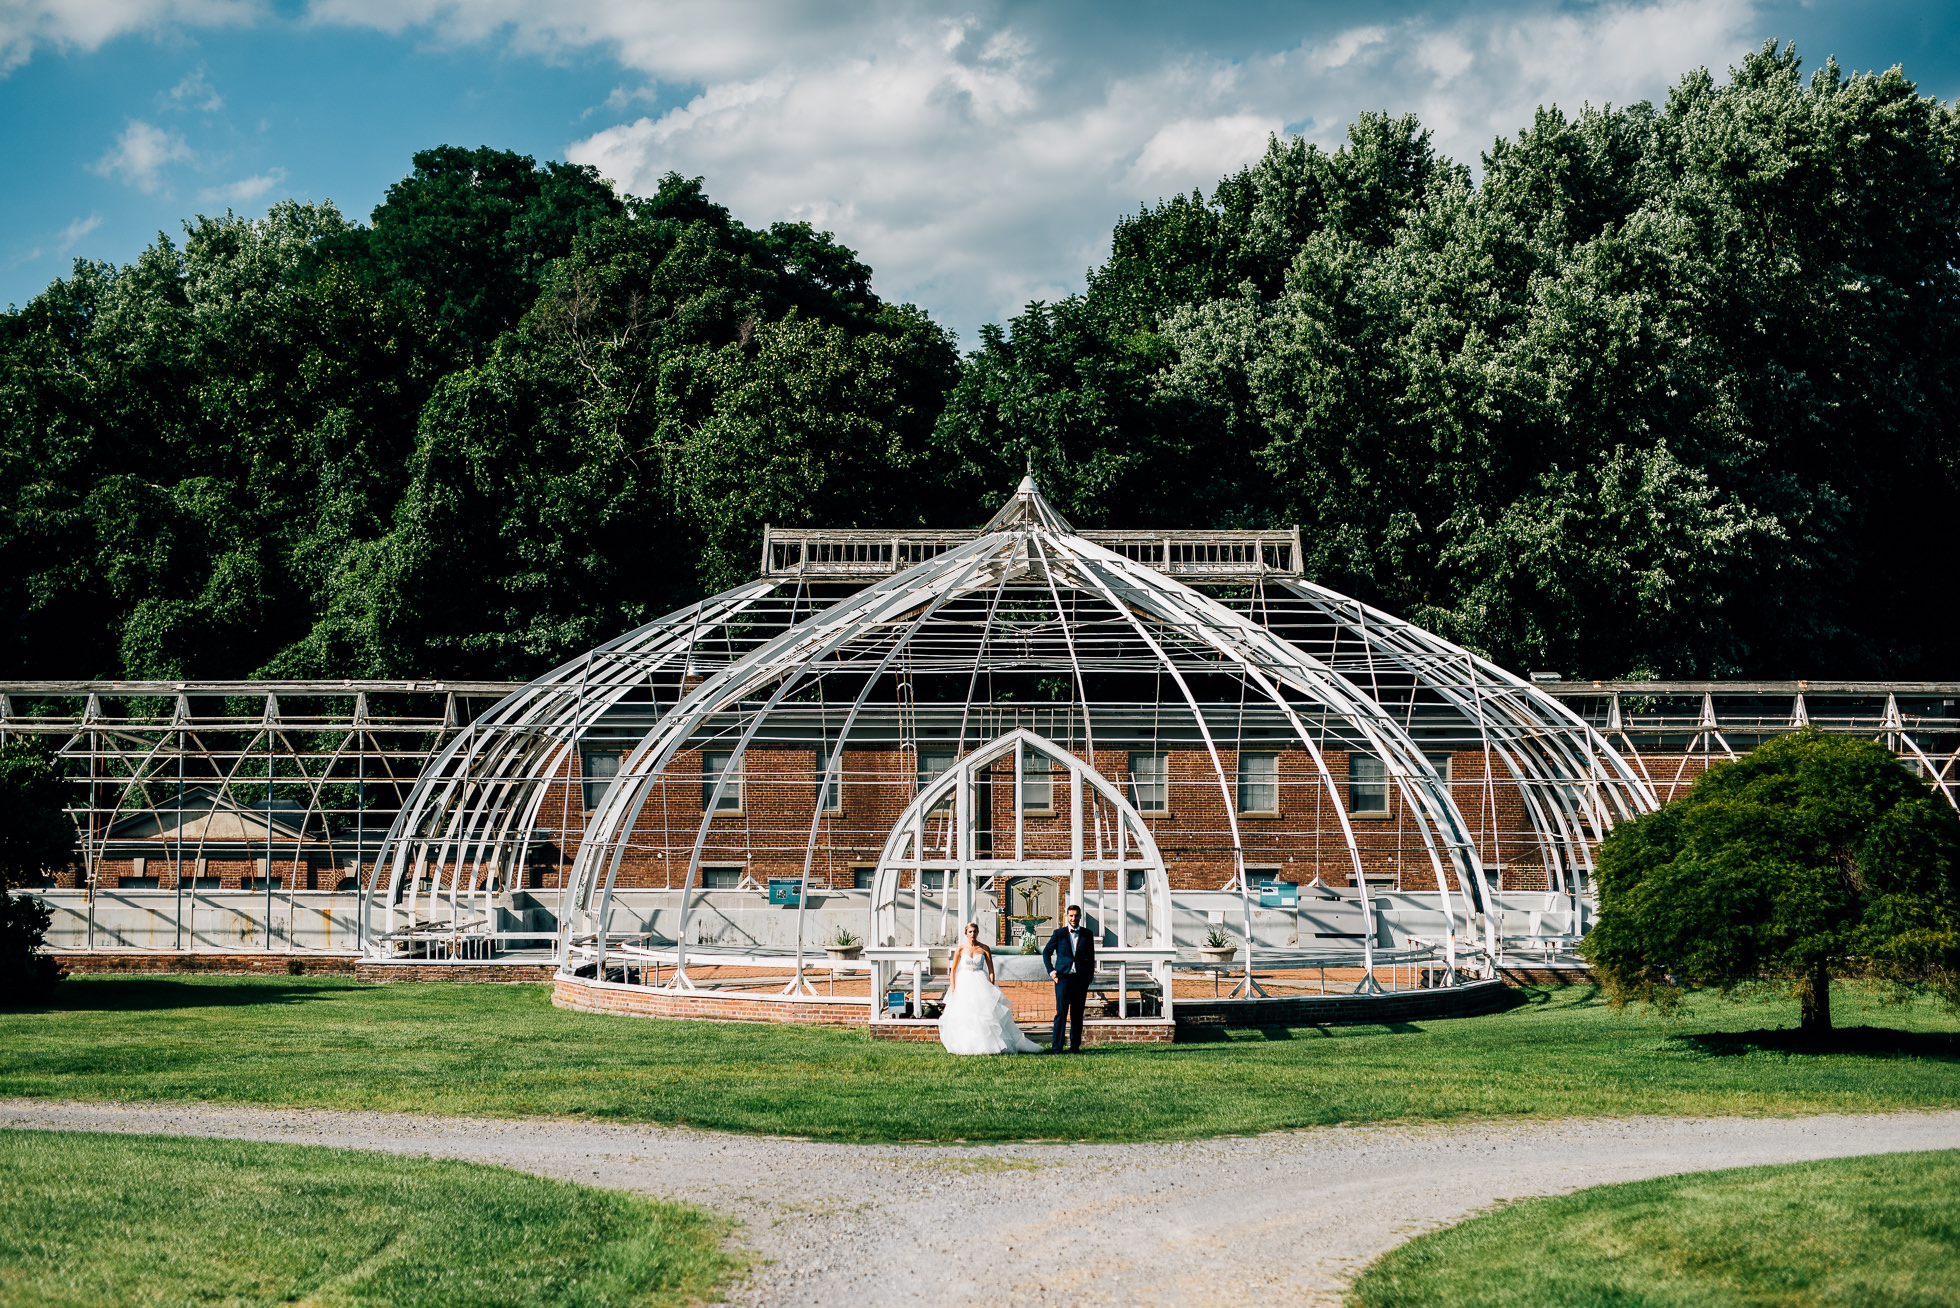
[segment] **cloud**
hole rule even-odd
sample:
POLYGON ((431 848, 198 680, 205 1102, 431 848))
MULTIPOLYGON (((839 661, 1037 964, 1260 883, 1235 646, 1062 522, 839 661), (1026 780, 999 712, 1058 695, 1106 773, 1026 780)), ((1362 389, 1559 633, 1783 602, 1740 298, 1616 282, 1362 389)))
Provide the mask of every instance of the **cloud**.
MULTIPOLYGON (((1507 10, 1450 11, 1327 30, 1244 58, 1161 53, 1126 68, 1097 67, 1061 37, 970 17, 954 22, 894 21, 806 56, 757 34, 746 66, 727 51, 670 58, 636 26, 618 45, 644 73, 667 80, 726 66, 685 103, 587 136, 566 151, 637 193, 649 193, 666 170, 706 177, 710 192, 750 222, 801 218, 834 230, 873 265, 881 294, 925 302, 962 330, 1080 286, 1083 269, 1105 258, 1112 219, 1140 203, 1215 183, 1261 153, 1269 135, 1290 122, 1330 149, 1362 110, 1416 111, 1441 150, 1475 166, 1493 139, 1528 126, 1534 107, 1657 98, 1683 71, 1708 63, 1721 68, 1754 44, 1747 0, 1630 0, 1571 11, 1545 4, 1507 10)), ((526 27, 520 40, 547 44, 573 27, 526 27)), ((579 32, 600 30, 589 7, 579 32)))
POLYGON ((1687 69, 1730 64, 1756 43, 1756 0, 1519 0, 1503 5, 1376 4, 1359 23, 1345 7, 1301 7, 1263 18, 973 0, 957 9, 890 0, 786 6, 757 0, 554 0, 314 0, 308 21, 417 33, 441 43, 489 43, 554 61, 605 53, 648 80, 642 92, 617 91, 604 109, 622 115, 657 88, 666 106, 568 143, 567 154, 641 194, 669 170, 705 177, 710 193, 750 223, 799 218, 833 230, 873 265, 881 295, 922 302, 962 331, 1081 286, 1084 269, 1104 259, 1114 217, 1171 193, 1206 188, 1260 153, 1269 134, 1291 124, 1331 149, 1362 110, 1416 111, 1442 151, 1474 166, 1494 138, 1526 127, 1535 107, 1655 99, 1687 69))
POLYGON ((79 218, 71 222, 64 230, 56 247, 56 253, 66 254, 83 238, 101 226, 103 220, 98 213, 92 213, 86 218, 79 218))
POLYGON ((139 120, 131 120, 113 147, 88 168, 101 176, 115 176, 147 194, 156 192, 162 184, 161 171, 168 164, 193 159, 193 153, 181 135, 139 120))
POLYGON ((244 178, 224 185, 202 189, 197 197, 201 203, 223 203, 227 205, 240 205, 255 199, 276 187, 285 179, 286 171, 282 168, 274 168, 267 173, 244 178))
POLYGON ((172 105, 179 108, 194 108, 207 113, 215 112, 223 107, 224 102, 218 92, 206 81, 204 68, 200 66, 181 81, 167 95, 172 105))
POLYGON ((135 32, 155 32, 171 27, 248 26, 264 12, 263 0, 0 0, 0 77, 27 62, 39 48, 92 51, 111 39, 135 32))

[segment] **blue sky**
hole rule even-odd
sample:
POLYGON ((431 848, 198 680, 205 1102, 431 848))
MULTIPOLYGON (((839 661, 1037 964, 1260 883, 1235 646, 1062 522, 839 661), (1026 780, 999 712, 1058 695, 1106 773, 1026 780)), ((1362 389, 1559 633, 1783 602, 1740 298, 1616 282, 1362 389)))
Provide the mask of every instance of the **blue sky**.
POLYGON ((1270 131, 1298 133, 1331 145, 1360 110, 1417 111, 1444 151, 1473 164, 1495 135, 1516 132, 1536 105, 1657 99, 1689 67, 1722 70, 1769 37, 1795 41, 1809 68, 1831 54, 1855 71, 1901 64, 1927 95, 1960 96, 1960 4, 1626 0, 1618 3, 1126 4, 786 4, 555 0, 0 0, 0 121, 11 185, 0 192, 0 303, 24 303, 81 256, 122 262, 196 212, 258 215, 278 199, 327 200, 363 220, 419 148, 446 142, 591 162, 630 191, 647 192, 666 170, 705 177, 708 191, 748 222, 808 218, 862 252, 887 299, 916 301, 971 342, 978 324, 1080 288, 1118 213, 1219 177, 1257 155, 1270 131))

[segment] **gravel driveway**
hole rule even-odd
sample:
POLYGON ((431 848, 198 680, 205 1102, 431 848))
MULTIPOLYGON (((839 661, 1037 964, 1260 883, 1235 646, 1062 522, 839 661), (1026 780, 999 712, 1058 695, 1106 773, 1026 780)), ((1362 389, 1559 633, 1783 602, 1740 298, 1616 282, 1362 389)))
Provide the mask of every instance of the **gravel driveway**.
POLYGON ((1679 1172, 1882 1152, 1960 1147, 1960 1112, 1768 1119, 1581 1119, 1442 1125, 1338 1127, 1188 1143, 1111 1145, 861 1146, 552 1119, 494 1120, 189 1105, 76 1104, 15 1100, 0 1102, 0 1126, 199 1135, 365 1148, 500 1164, 558 1178, 696 1202, 741 1219, 740 1242, 765 1259, 731 1298, 753 1308, 831 1304, 886 1308, 979 1304, 1258 1305, 1335 1303, 1345 1280, 1380 1253, 1412 1235, 1462 1218, 1496 1201, 1679 1172))

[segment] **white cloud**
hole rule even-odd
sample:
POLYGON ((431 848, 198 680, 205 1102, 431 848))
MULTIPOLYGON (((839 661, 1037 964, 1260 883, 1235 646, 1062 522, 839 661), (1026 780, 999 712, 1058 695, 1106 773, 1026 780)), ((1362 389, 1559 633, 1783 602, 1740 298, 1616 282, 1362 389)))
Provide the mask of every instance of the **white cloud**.
POLYGON ((227 205, 240 205, 258 198, 280 184, 286 176, 284 168, 274 168, 267 173, 248 177, 226 184, 201 190, 197 196, 201 203, 223 203, 227 205))
POLYGON ((169 101, 177 108, 192 108, 208 113, 215 112, 223 107, 222 97, 206 80, 204 70, 202 65, 180 81, 168 94, 169 101))
POLYGON ((39 48, 92 51, 111 39, 134 32, 154 32, 177 26, 226 26, 251 24, 265 10, 262 0, 0 0, 0 77, 27 62, 39 48))
POLYGON ((64 230, 56 247, 56 253, 66 254, 83 238, 101 226, 103 220, 98 213, 91 213, 88 217, 75 219, 64 230))
MULTIPOLYGON (((833 229, 874 267, 882 295, 921 301, 964 330, 1079 286, 1084 269, 1104 257, 1112 219, 1142 202, 1214 183, 1262 152, 1269 132, 1303 121, 1311 137, 1331 149, 1361 110, 1417 111, 1441 150, 1473 166, 1494 137, 1528 126, 1534 107, 1657 98, 1682 72, 1705 63, 1720 69, 1753 45, 1749 0, 1626 0, 1576 12, 1544 7, 1425 16, 1330 31, 1282 50, 1240 60, 1175 56, 1127 69, 1099 68, 1068 48, 970 16, 955 22, 890 21, 801 50, 784 34, 755 33, 745 61, 726 43, 675 53, 651 38, 646 10, 624 23, 618 49, 654 79, 701 78, 690 102, 574 141, 567 152, 638 193, 650 192, 665 171, 705 176, 710 193, 751 223, 797 217, 833 229)), ((495 5, 471 7, 477 23, 498 12, 537 47, 604 30, 599 4, 573 5, 579 19, 532 24, 495 5)), ((677 29, 700 30, 697 9, 662 9, 677 29)), ((379 0, 333 0, 341 8, 379 0)))
POLYGON ((140 120, 130 120, 116 144, 89 168, 100 175, 117 177, 145 193, 155 193, 162 184, 162 169, 168 164, 191 160, 194 154, 181 135, 164 130, 140 120))

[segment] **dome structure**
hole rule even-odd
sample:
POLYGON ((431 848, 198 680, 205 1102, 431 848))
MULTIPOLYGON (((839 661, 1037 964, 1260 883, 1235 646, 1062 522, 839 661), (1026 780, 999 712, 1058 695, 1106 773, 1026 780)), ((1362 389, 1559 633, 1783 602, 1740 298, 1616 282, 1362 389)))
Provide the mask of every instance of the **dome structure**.
POLYGON ((845 913, 875 959, 940 947, 967 920, 1000 946, 1057 919, 1062 901, 1081 903, 1107 944, 1162 980, 1198 925, 1233 936, 1251 994, 1258 958, 1332 947, 1358 952, 1371 977, 1375 949, 1417 942, 1455 970, 1489 963, 1502 949, 1504 892, 1529 892, 1567 940, 1584 930, 1594 846, 1616 821, 1655 807, 1650 786, 1604 737, 1532 683, 1402 620, 1310 583, 1300 575, 1297 532, 1076 532, 1027 477, 986 527, 970 532, 770 532, 759 579, 659 619, 538 678, 476 721, 423 771, 391 833, 366 897, 364 944, 387 955, 418 936, 490 921, 542 862, 561 869, 549 938, 566 973, 642 956, 665 961, 670 985, 688 985, 691 965, 794 954, 797 966, 816 949, 805 916, 845 913), (1303 894, 1353 908, 1364 927, 1269 939, 1254 920, 1264 898, 1303 894), (721 901, 770 889, 798 927, 759 929, 721 901), (1380 923, 1393 899, 1403 925, 1380 923))

